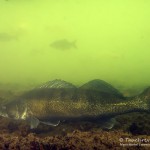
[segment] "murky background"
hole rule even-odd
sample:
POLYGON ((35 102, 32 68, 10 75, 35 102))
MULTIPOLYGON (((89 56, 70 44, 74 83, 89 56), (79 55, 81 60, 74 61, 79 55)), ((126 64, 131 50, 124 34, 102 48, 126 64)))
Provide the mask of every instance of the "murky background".
POLYGON ((95 78, 101 79, 106 81, 121 89, 129 89, 141 88, 150 85, 150 72, 149 68, 150 64, 149 58, 150 52, 149 50, 150 46, 150 18, 149 20, 150 12, 150 1, 146 0, 128 0, 124 1, 116 0, 100 0, 56 0, 58 1, 50 0, 1 0, 0 3, 0 79, 1 87, 11 87, 13 88, 32 87, 43 82, 59 78, 73 83, 79 85, 95 78))

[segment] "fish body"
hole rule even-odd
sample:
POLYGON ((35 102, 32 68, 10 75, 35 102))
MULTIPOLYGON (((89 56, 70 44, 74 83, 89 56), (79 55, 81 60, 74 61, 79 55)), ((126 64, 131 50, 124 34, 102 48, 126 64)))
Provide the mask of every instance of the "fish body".
POLYGON ((62 40, 55 41, 49 45, 52 46, 50 47, 60 50, 67 50, 73 48, 77 48, 76 45, 76 41, 71 42, 66 39, 62 39, 62 40))
POLYGON ((106 118, 110 117, 111 118, 118 115, 130 112, 143 111, 149 111, 150 106, 149 105, 149 97, 144 97, 139 96, 127 99, 122 99, 121 97, 117 97, 113 94, 101 91, 88 89, 76 88, 62 88, 37 88, 30 91, 10 102, 1 108, 0 112, 1 116, 8 117, 16 119, 20 119, 29 121, 31 128, 36 128, 40 122, 41 123, 56 126, 62 121, 67 120, 75 121, 86 120, 94 121, 92 120, 97 120, 101 118, 106 118))
POLYGON ((121 100, 117 102, 109 102, 105 103, 106 99, 101 96, 101 95, 106 93, 99 93, 98 91, 94 91, 74 89, 46 89, 42 90, 38 89, 40 90, 34 90, 26 95, 20 99, 15 100, 5 105, 5 115, 3 116, 16 119, 31 120, 31 126, 33 128, 37 127, 40 121, 43 122, 50 122, 54 125, 61 121, 66 120, 82 120, 87 119, 91 120, 106 116, 106 117, 110 116, 111 117, 121 114, 130 112, 139 111, 145 111, 149 110, 147 103, 144 103, 141 99, 137 98, 135 98, 128 100, 121 100), (32 122, 37 122, 38 120, 38 124, 36 126, 32 124, 32 122), (37 93, 39 94, 36 98, 35 95, 33 95, 37 93), (48 95, 46 96, 44 97, 43 95, 48 95))

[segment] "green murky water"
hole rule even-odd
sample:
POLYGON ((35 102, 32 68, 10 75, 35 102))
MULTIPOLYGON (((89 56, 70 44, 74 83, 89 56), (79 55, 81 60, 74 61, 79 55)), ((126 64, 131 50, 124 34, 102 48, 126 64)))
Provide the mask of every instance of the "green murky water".
POLYGON ((149 68, 150 64, 149 58, 150 52, 150 18, 149 20, 150 12, 150 2, 147 0, 128 0, 124 1, 116 0, 101 1, 97 0, 43 0, 1 0, 0 5, 0 83, 9 85, 12 84, 18 85, 22 84, 32 86, 36 85, 42 82, 59 78, 66 80, 75 84, 79 85, 88 81, 96 78, 104 80, 118 87, 124 87, 128 88, 139 87, 150 85, 150 72, 149 68))

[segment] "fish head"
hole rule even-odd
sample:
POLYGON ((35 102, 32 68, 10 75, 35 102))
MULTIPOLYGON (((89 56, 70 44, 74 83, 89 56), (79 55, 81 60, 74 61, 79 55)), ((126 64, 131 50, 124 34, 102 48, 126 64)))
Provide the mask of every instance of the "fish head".
POLYGON ((0 107, 0 116, 4 117, 8 117, 7 110, 6 111, 6 106, 2 105, 0 107))
POLYGON ((21 119, 25 120, 27 116, 27 107, 26 107, 23 105, 19 105, 19 103, 9 103, 5 105, 0 108, 0 114, 1 116, 10 118, 15 119, 21 119))

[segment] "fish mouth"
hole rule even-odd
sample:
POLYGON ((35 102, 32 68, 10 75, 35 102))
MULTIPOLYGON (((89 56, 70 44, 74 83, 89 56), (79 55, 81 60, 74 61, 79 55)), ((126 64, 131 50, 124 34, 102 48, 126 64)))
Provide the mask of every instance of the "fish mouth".
POLYGON ((8 114, 6 113, 4 113, 0 112, 0 116, 8 118, 8 114))

